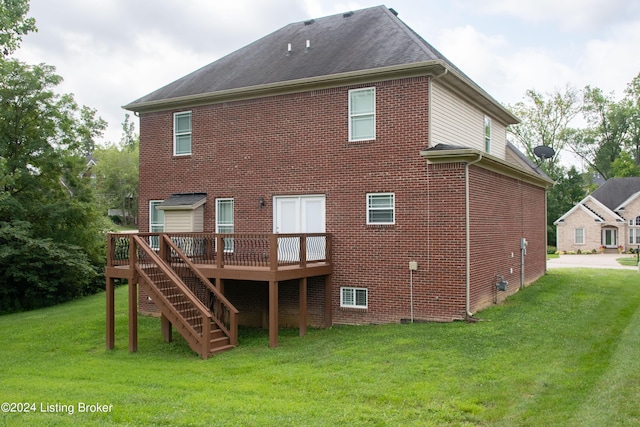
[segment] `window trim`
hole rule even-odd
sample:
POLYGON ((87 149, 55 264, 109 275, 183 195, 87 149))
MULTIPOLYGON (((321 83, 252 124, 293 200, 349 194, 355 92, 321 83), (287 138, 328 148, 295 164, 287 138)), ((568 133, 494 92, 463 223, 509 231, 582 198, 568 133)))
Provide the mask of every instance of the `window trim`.
POLYGON ((366 193, 366 225, 395 225, 396 221, 396 209, 395 192, 383 192, 379 193, 366 193), (371 221, 370 214, 371 211, 381 211, 384 210, 390 210, 392 215, 392 222, 377 222, 371 221), (370 203, 372 196, 391 196, 391 206, 382 208, 378 207, 372 207, 370 203))
POLYGON ((376 86, 354 89, 348 90, 348 138, 349 142, 372 141, 376 139, 376 86), (352 94, 359 92, 364 92, 366 91, 372 92, 373 96, 373 109, 371 112, 361 113, 352 113, 352 94), (359 117, 370 117, 373 119, 373 123, 372 136, 364 138, 355 138, 353 134, 353 119, 359 117))
POLYGON ((584 245, 586 240, 585 231, 584 227, 578 227, 574 228, 574 244, 579 245, 584 245), (579 229, 581 232, 582 241, 580 243, 578 240, 578 233, 579 229))
POLYGON ((491 152, 491 139, 492 125, 491 118, 485 115, 484 118, 484 146, 485 152, 490 154, 491 152))
POLYGON ((188 156, 192 154, 192 145, 193 141, 192 134, 193 129, 192 122, 192 111, 187 111, 175 112, 173 115, 173 156, 188 156), (179 153, 177 151, 177 142, 179 136, 186 136, 187 134, 189 137, 189 152, 179 153), (189 115, 189 128, 188 132, 178 132, 176 127, 178 117, 188 115, 189 115))
MULTIPOLYGON (((221 232, 220 229, 222 227, 232 227, 234 231, 230 232, 235 233, 235 203, 234 198, 217 198, 215 205, 215 221, 216 233, 225 234, 231 234, 227 232, 221 232), (219 220, 220 215, 219 212, 220 207, 223 202, 231 202, 232 223, 221 223, 219 220)), ((224 253, 234 253, 234 238, 224 238, 224 253), (229 248, 227 250, 227 244, 229 248)))
POLYGON ((340 307, 343 308, 368 309, 368 288, 348 287, 340 287, 340 307), (359 291, 364 291, 365 295, 365 305, 358 305, 357 302, 356 293, 359 291), (347 291, 352 291, 352 298, 353 304, 349 304, 345 303, 344 292, 347 291))

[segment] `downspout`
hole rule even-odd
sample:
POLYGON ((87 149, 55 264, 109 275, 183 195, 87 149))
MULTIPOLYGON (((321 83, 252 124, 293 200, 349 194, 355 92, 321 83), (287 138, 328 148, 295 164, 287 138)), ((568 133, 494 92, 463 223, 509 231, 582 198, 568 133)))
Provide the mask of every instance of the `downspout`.
POLYGON ((470 312, 470 263, 471 265, 470 254, 471 249, 470 244, 470 214, 469 177, 469 166, 470 166, 481 161, 483 157, 483 153, 479 153, 478 158, 473 161, 466 163, 465 168, 465 217, 466 239, 466 288, 465 309, 466 317, 469 318, 474 315, 470 312))

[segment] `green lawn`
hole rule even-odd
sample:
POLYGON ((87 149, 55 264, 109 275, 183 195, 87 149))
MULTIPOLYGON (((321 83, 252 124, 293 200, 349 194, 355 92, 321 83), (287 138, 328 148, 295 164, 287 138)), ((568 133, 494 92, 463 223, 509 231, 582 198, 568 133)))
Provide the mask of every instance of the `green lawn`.
POLYGON ((242 329, 238 348, 203 361, 190 350, 179 334, 170 345, 163 342, 158 318, 140 318, 139 353, 127 353, 126 287, 117 289, 116 350, 106 351, 104 339, 105 310, 103 294, 48 309, 0 317, 0 402, 28 403, 31 413, 0 413, 0 425, 144 425, 333 426, 337 425, 514 426, 593 426, 638 425, 640 421, 640 278, 635 270, 551 270, 548 275, 504 303, 477 314, 483 321, 473 324, 462 323, 365 326, 337 326, 327 330, 312 330, 301 339, 295 330, 281 331, 279 348, 269 350, 267 332, 242 329), (109 405, 105 413, 78 412, 84 405, 109 405))
POLYGON ((617 258, 616 261, 620 264, 624 266, 637 266, 638 262, 637 257, 633 256, 635 257, 627 257, 617 258))

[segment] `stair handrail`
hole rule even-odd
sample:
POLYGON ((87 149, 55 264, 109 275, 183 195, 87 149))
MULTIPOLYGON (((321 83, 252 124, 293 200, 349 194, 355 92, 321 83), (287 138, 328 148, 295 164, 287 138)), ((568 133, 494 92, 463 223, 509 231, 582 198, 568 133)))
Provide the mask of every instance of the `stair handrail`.
MULTIPOLYGON (((213 293, 216 297, 229 312, 230 317, 229 322, 229 328, 227 328, 223 321, 216 316, 209 308, 196 297, 196 298, 209 313, 211 317, 221 330, 229 337, 231 345, 237 345, 238 317, 239 312, 223 294, 218 288, 214 286, 211 282, 196 266, 190 259, 175 243, 167 234, 162 234, 163 240, 167 245, 188 267, 203 283, 209 291, 213 293)), ((193 295, 192 291, 185 286, 191 295, 193 295)))
MULTIPOLYGON (((205 342, 208 344, 209 340, 209 336, 204 334, 205 330, 204 325, 210 321, 213 317, 209 310, 200 300, 196 298, 184 283, 175 273, 156 253, 143 239, 136 235, 133 238, 137 247, 143 250, 148 257, 155 262, 158 267, 172 282, 194 306, 199 312, 202 317, 203 323, 203 334, 198 333, 188 321, 182 317, 177 309, 166 298, 160 291, 157 292, 158 296, 173 313, 180 322, 193 336, 202 338, 201 343, 205 342)), ((137 267, 139 274, 148 277, 142 268, 137 267)))

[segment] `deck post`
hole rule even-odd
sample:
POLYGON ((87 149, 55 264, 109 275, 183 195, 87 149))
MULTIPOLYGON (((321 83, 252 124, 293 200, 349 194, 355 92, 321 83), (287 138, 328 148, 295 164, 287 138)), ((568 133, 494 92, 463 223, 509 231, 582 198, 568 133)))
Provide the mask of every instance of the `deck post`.
POLYGON ((273 348, 278 346, 278 281, 270 280, 269 284, 269 346, 273 348))
POLYGON ((276 234, 269 234, 269 265, 271 271, 276 271, 278 268, 278 238, 276 234))
POLYGON ((137 352, 138 348, 137 325, 137 301, 138 297, 137 292, 137 284, 134 280, 130 280, 128 285, 129 303, 129 352, 137 352))
POLYGON ((163 314, 161 314, 161 326, 163 337, 165 342, 172 342, 172 325, 169 319, 163 314))
POLYGON ((115 279, 111 277, 107 276, 106 279, 106 349, 113 349, 115 342, 115 300, 114 296, 115 288, 115 279))
POLYGON ((304 278, 299 279, 299 335, 302 336, 306 335, 307 329, 307 277, 302 277, 304 278))
POLYGON ((128 325, 129 329, 129 352, 137 352, 138 348, 137 319, 137 311, 138 295, 137 291, 138 277, 136 273, 137 255, 137 247, 135 238, 131 235, 129 249, 129 258, 130 268, 132 272, 132 276, 128 280, 128 292, 129 302, 128 300, 129 321, 128 325))
POLYGON ((324 325, 326 329, 332 326, 332 285, 331 274, 325 275, 325 316, 324 325))

